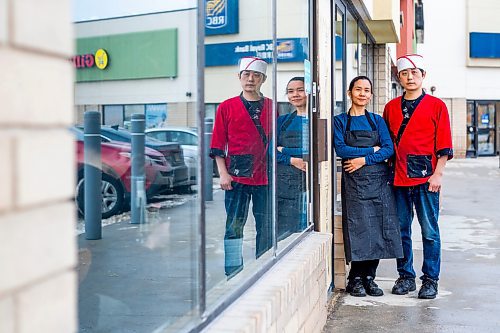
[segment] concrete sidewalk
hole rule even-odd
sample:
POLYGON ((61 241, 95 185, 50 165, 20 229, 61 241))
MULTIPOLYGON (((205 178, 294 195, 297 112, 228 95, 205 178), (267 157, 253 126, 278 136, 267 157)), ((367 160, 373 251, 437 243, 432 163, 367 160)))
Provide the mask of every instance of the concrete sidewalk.
MULTIPOLYGON (((357 298, 341 292, 335 304, 331 304, 329 318, 323 332, 500 332, 500 326, 500 188, 500 171, 498 157, 484 157, 476 159, 451 160, 448 164, 445 171, 441 201, 442 207, 440 218, 442 245, 442 263, 438 297, 434 300, 421 300, 416 297, 421 281, 417 281, 417 291, 405 296, 391 295, 391 288, 397 276, 395 260, 383 260, 379 266, 377 282, 384 289, 385 295, 381 297, 371 297, 357 298)), ((413 243, 416 250, 414 261, 417 276, 421 275, 422 247, 418 222, 414 219, 413 243)))

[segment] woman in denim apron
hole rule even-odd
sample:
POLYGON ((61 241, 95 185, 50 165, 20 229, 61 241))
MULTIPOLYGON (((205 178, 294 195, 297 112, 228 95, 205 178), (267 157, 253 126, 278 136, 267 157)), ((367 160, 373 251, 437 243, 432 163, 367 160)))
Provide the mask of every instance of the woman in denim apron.
POLYGON ((386 160, 392 156, 394 151, 392 141, 386 125, 382 117, 369 112, 365 109, 372 96, 372 84, 368 77, 360 76, 353 79, 349 85, 348 94, 352 102, 352 106, 346 114, 341 114, 335 117, 334 143, 337 155, 342 158, 343 165, 341 191, 342 195, 342 213, 344 244, 346 259, 351 265, 348 281, 347 291, 354 296, 382 296, 383 292, 374 281, 380 259, 397 258, 402 257, 402 250, 401 239, 393 192, 390 182, 390 172, 386 160))
POLYGON ((308 154, 307 144, 308 140, 307 96, 305 92, 304 81, 304 77, 294 77, 288 82, 286 91, 289 102, 295 107, 294 112, 279 117, 277 121, 277 232, 278 240, 281 240, 293 233, 299 232, 305 229, 307 225, 306 194, 306 163, 303 159, 303 156, 308 154))

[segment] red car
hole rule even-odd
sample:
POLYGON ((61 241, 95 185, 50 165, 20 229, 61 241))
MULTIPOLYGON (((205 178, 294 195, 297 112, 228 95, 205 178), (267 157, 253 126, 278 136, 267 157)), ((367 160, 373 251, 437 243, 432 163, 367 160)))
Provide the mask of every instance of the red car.
MULTIPOLYGON (((128 205, 130 199, 131 185, 131 145, 127 143, 112 141, 101 143, 102 177, 102 218, 107 218, 119 213, 128 205)), ((145 148, 145 183, 146 195, 148 199, 155 195, 172 189, 173 185, 173 176, 169 169, 171 169, 163 154, 153 149, 145 148)), ((76 199, 79 211, 83 214, 84 204, 83 186, 84 170, 84 153, 83 132, 77 129, 73 129, 77 139, 77 170, 78 180, 76 194, 76 199)))

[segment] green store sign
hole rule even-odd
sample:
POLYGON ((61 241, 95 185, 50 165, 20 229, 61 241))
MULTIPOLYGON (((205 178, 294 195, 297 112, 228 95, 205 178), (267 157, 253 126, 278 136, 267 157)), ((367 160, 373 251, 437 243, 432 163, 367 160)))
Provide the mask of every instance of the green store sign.
POLYGON ((178 44, 177 29, 169 29, 153 31, 121 34, 77 39, 77 55, 90 55, 94 54, 99 50, 105 50, 107 57, 107 65, 103 70, 95 66, 76 66, 76 81, 81 82, 159 78, 169 78, 176 77, 178 73, 178 44))

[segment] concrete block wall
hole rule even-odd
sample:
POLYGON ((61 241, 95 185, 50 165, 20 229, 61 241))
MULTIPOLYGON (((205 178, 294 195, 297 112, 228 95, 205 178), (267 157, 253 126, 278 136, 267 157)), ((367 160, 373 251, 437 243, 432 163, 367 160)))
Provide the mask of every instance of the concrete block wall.
POLYGON ((275 333, 288 332, 313 333, 321 331, 326 322, 327 314, 328 289, 331 279, 328 268, 331 258, 331 234, 318 233, 314 232, 307 237, 268 272, 253 286, 206 328, 203 332, 208 333, 240 332, 257 333, 275 333))
POLYGON ((346 265, 345 256, 343 235, 342 222, 342 215, 336 215, 334 218, 333 251, 334 249, 334 285, 336 289, 345 289, 347 284, 347 280, 348 266, 346 265))
POLYGON ((374 95, 372 98, 372 102, 374 105, 374 112, 382 115, 386 103, 391 99, 391 58, 386 44, 376 44, 374 47, 374 72, 375 70, 374 79, 374 95))
POLYGON ((467 133, 466 129, 467 123, 467 103, 466 99, 462 98, 447 98, 443 99, 448 109, 451 124, 454 152, 454 158, 465 158, 467 146, 467 133))
POLYGON ((0 112, 0 259, 1 266, 0 283, 0 333, 48 332, 76 332, 77 323, 76 298, 77 292, 76 266, 75 221, 76 216, 73 200, 75 185, 75 143, 66 128, 73 123, 73 70, 69 59, 73 51, 70 1, 0 0, 0 98, 2 105, 0 112))

